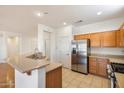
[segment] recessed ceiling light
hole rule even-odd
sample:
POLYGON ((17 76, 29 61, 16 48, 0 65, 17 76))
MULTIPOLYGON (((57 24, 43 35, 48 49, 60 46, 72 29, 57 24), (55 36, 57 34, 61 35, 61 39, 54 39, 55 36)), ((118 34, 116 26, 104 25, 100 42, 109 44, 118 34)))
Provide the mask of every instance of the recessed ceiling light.
POLYGON ((100 11, 96 13, 98 14, 96 15, 101 15, 102 13, 102 11, 100 11))
POLYGON ((34 14, 39 17, 43 17, 43 16, 48 14, 48 12, 43 12, 35 11, 34 14))
POLYGON ((43 15, 43 13, 39 12, 38 11, 37 16, 42 17, 43 15))
POLYGON ((37 16, 41 16, 41 13, 37 13, 37 16))
POLYGON ((68 23, 64 22, 63 24, 66 25, 68 23))

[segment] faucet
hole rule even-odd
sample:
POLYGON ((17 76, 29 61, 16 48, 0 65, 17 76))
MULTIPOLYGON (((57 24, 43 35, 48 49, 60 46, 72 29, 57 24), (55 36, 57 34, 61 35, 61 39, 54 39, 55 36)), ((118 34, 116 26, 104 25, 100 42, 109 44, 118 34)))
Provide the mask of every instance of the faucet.
POLYGON ((38 48, 35 48, 34 53, 34 54, 36 57, 39 51, 38 48))

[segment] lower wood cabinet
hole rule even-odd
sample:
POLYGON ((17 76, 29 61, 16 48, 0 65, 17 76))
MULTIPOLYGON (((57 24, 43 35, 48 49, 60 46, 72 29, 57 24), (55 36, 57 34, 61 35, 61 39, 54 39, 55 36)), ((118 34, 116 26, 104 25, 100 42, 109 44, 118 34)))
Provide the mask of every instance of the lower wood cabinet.
POLYGON ((93 74, 96 74, 97 72, 96 68, 97 70, 97 67, 96 58, 90 57, 89 60, 89 72, 93 74))
POLYGON ((106 71, 107 67, 107 63, 110 61, 107 59, 101 58, 89 57, 89 73, 90 73, 101 76, 106 77, 107 77, 107 73, 106 71))
POLYGON ((62 67, 58 67, 60 68, 57 68, 53 70, 46 73, 46 88, 62 88, 62 67))

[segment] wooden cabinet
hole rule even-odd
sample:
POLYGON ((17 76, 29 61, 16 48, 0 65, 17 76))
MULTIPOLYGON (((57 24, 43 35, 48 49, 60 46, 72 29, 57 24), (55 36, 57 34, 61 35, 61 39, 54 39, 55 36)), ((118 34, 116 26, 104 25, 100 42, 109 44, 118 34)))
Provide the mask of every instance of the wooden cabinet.
POLYGON ((124 47, 124 28, 120 30, 120 32, 121 36, 120 34, 121 40, 120 39, 121 42, 121 47, 124 47))
POLYGON ((15 86, 15 72, 14 68, 12 68, 9 64, 5 63, 0 63, 0 88, 14 88, 15 86))
POLYGON ((62 67, 58 67, 60 68, 57 68, 53 70, 46 73, 46 88, 62 88, 62 67))
POLYGON ((97 72, 96 68, 97 70, 97 67, 96 58, 90 57, 89 60, 89 73, 96 74, 97 72))
POLYGON ((109 63, 108 59, 98 58, 97 61, 97 74, 101 76, 107 77, 107 70, 106 72, 107 66, 108 61, 109 63))
POLYGON ((117 31, 117 47, 124 47, 124 29, 121 29, 117 31))
POLYGON ((90 40, 90 46, 93 47, 124 47, 124 28, 120 29, 122 30, 109 31, 105 32, 94 33, 88 34, 76 35, 74 36, 74 40, 91 39, 90 40))
POLYGON ((90 34, 90 46, 93 47, 100 47, 101 45, 101 34, 99 33, 94 33, 90 34))
POLYGON ((89 39, 89 34, 83 34, 79 35, 75 35, 74 37, 74 40, 80 40, 85 39, 89 39))
POLYGON ((102 35, 101 40, 101 47, 116 47, 116 31, 113 31, 109 32, 102 32, 101 37, 102 35))
POLYGON ((117 33, 117 47, 121 47, 121 37, 120 36, 121 34, 119 29, 116 33, 117 33))
POLYGON ((109 62, 108 59, 100 58, 90 57, 89 60, 89 73, 90 73, 101 76, 106 77, 107 75, 106 68, 107 70, 107 63, 109 62))

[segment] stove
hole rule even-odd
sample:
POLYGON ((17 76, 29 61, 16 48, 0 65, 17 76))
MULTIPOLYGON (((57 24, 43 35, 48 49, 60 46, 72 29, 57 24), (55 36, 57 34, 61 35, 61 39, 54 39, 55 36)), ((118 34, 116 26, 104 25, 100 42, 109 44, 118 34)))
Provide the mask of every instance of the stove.
POLYGON ((114 72, 124 73, 124 64, 120 63, 111 63, 111 66, 114 72))
POLYGON ((116 88, 117 80, 116 82, 116 77, 114 72, 123 73, 124 75, 124 64, 120 63, 109 63, 111 64, 107 64, 107 69, 108 75, 109 81, 110 79, 111 88, 116 88))

